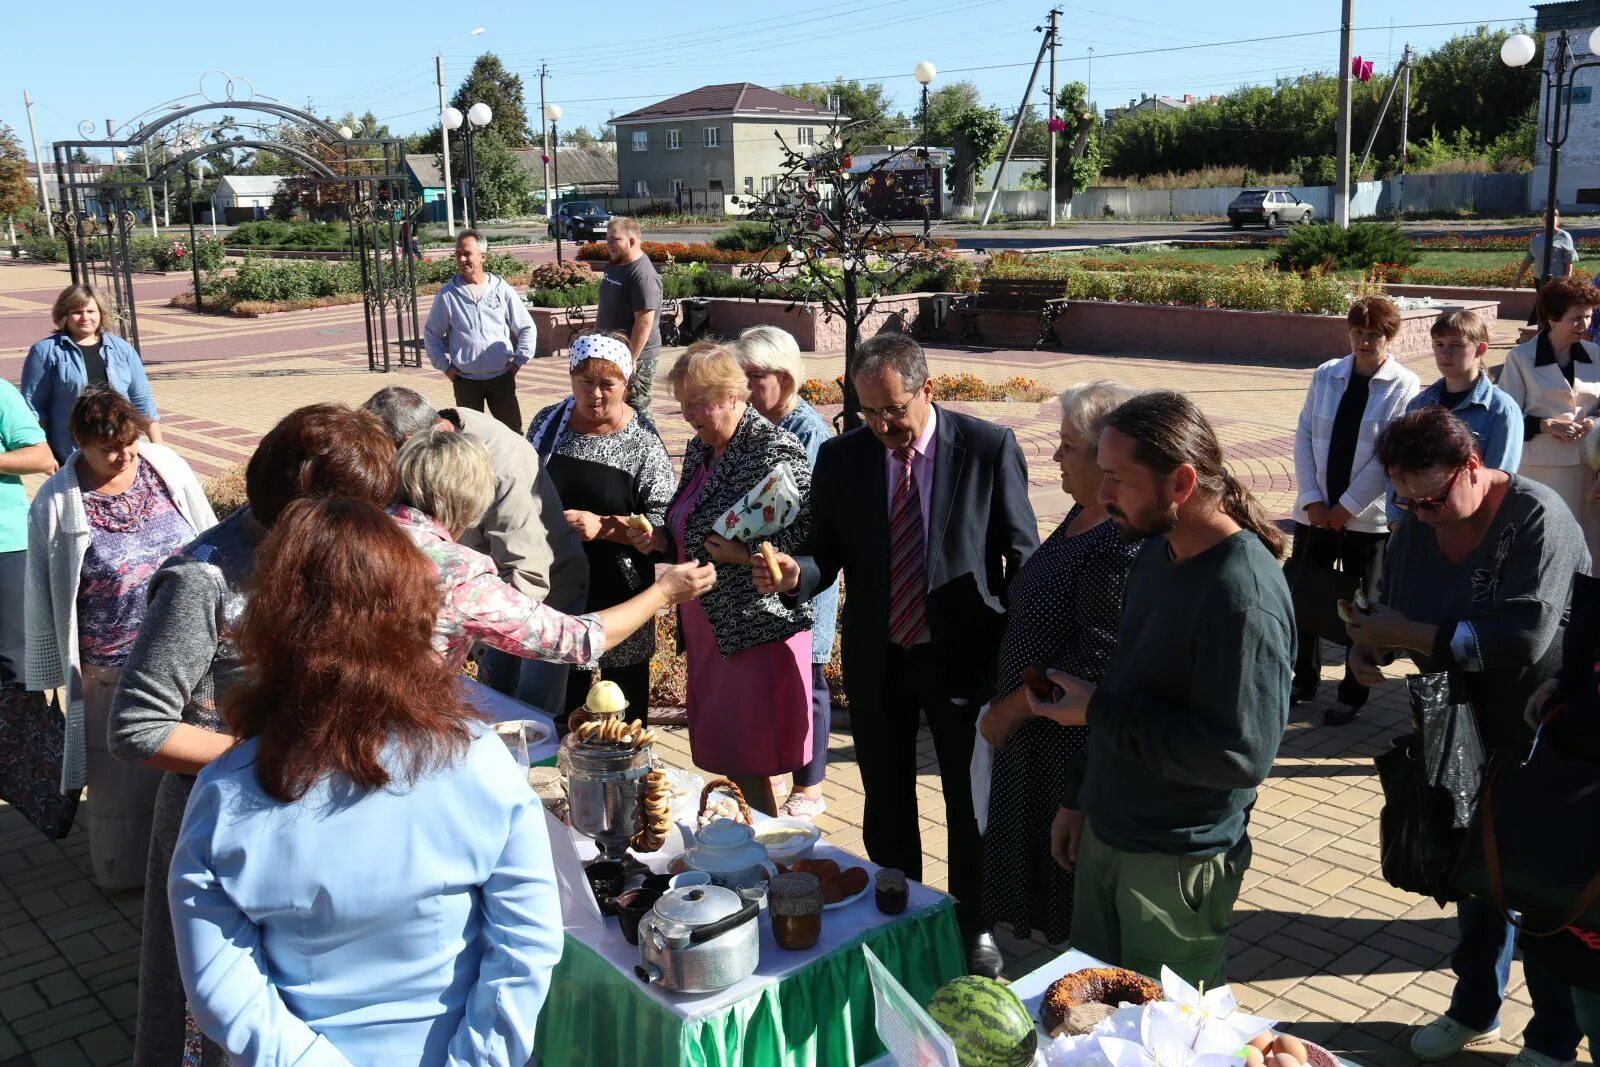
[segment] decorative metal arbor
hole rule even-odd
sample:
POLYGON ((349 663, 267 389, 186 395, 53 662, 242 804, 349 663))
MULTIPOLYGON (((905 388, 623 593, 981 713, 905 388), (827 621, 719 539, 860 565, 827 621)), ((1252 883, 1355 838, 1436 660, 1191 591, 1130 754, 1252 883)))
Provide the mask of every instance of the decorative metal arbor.
MULTIPOLYGON (((130 247, 139 201, 148 199, 153 212, 153 192, 177 180, 192 190, 192 165, 205 158, 239 149, 265 151, 297 162, 316 181, 339 187, 348 222, 352 256, 359 263, 369 370, 421 365, 422 346, 417 307, 415 263, 408 254, 407 227, 416 210, 403 164, 403 141, 392 138, 363 138, 274 98, 257 96, 247 80, 214 70, 202 78, 199 92, 158 105, 118 127, 107 119, 105 139, 92 138, 97 124, 87 120, 79 125, 80 139, 53 143, 60 208, 54 217, 66 237, 73 283, 96 285, 109 302, 115 328, 139 348, 139 329, 132 287, 133 263, 130 247), (83 152, 123 163, 133 151, 143 155, 146 175, 143 179, 124 174, 111 181, 102 168, 77 162, 83 152), (226 89, 208 93, 206 79, 221 74, 226 89)), ((196 311, 202 310, 204 297, 195 240, 195 214, 191 194, 188 218, 196 311)))

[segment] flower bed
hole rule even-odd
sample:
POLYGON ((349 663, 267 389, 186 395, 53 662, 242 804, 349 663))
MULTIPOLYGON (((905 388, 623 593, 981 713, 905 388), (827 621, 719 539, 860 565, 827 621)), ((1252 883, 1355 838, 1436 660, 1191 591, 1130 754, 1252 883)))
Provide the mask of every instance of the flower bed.
MULTIPOLYGON (((732 264, 775 263, 783 258, 785 250, 780 248, 752 251, 718 248, 712 244, 700 243, 641 241, 641 249, 653 262, 662 263, 669 259, 683 263, 732 264)), ((876 243, 870 247, 902 251, 909 251, 922 247, 920 238, 909 236, 899 236, 876 243)), ((580 246, 577 253, 578 259, 607 261, 609 254, 605 242, 587 242, 580 246)), ((957 246, 953 238, 935 238, 932 243, 937 250, 953 250, 957 246)))
MULTIPOLYGON (((1472 234, 1468 233, 1422 237, 1415 240, 1413 244, 1422 249, 1437 251, 1505 251, 1527 253, 1534 229, 1531 225, 1525 234, 1510 235, 1504 234, 1472 234)), ((1574 236, 1574 241, 1580 253, 1600 253, 1600 238, 1574 236)))
POLYGON ((1353 282, 1315 271, 1302 274, 1241 265, 1205 271, 1148 269, 1092 271, 1064 258, 1027 258, 1005 253, 992 258, 984 274, 994 278, 1061 282, 1061 295, 1075 300, 1158 304, 1234 310, 1271 311, 1305 314, 1343 314, 1354 297, 1377 289, 1371 282, 1353 282))
MULTIPOLYGON (((979 402, 1041 402, 1055 395, 1052 390, 1033 379, 1022 376, 1014 377, 994 384, 970 373, 936 375, 932 379, 934 400, 948 402, 960 401, 979 402)), ((843 377, 829 381, 815 378, 806 380, 799 388, 800 396, 813 405, 837 405, 843 403, 843 377)))
MULTIPOLYGON (((358 303, 362 302, 361 270, 358 262, 346 259, 334 261, 289 261, 255 256, 246 259, 230 277, 212 277, 202 281, 203 311, 249 318, 280 312, 358 303)), ((453 260, 438 260, 416 264, 416 275, 419 295, 434 292, 456 272, 453 260)), ((486 267, 513 284, 525 284, 530 266, 506 255, 490 254, 486 267)), ((190 290, 171 297, 170 307, 193 308, 194 293, 190 290)))

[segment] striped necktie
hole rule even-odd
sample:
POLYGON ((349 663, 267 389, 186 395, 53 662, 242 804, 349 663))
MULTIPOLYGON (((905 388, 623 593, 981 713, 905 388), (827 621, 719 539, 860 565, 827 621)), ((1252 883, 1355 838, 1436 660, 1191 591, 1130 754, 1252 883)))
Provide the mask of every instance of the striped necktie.
POLYGON ((895 489, 890 517, 890 587, 889 636, 894 643, 904 648, 911 648, 926 633, 924 536, 919 492, 912 470, 913 453, 910 448, 897 449, 894 454, 900 465, 900 475, 895 489))

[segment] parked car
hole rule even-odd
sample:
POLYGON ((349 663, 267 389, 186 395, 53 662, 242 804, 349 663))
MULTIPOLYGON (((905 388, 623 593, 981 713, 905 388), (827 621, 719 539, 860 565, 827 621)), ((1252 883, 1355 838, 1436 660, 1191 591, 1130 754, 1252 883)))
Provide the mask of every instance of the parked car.
POLYGON ((589 239, 594 240, 605 240, 606 227, 611 215, 597 204, 590 202, 566 202, 559 205, 555 216, 547 225, 547 232, 552 238, 556 236, 558 223, 563 238, 575 240, 589 239))
POLYGON ((1286 189, 1245 188, 1227 207, 1227 215, 1233 229, 1241 229, 1246 222, 1261 223, 1267 229, 1274 229, 1281 223, 1302 223, 1311 221, 1314 211, 1311 205, 1301 201, 1286 189))

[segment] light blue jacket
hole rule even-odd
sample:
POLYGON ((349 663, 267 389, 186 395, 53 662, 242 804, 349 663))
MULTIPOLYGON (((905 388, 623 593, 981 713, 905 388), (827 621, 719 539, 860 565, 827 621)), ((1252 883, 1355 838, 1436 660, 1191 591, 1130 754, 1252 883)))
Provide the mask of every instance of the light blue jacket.
POLYGON ((534 355, 537 331, 523 298, 499 275, 487 274, 483 297, 475 302, 458 274, 446 282, 435 297, 424 326, 425 347, 431 364, 442 373, 453 366, 464 378, 482 380, 500 377, 512 366, 522 366, 534 355))
MULTIPOLYGON (((812 629, 813 663, 826 663, 831 661, 839 612, 839 583, 836 579, 833 584, 813 597, 810 602, 815 613, 815 620, 812 629)), ((777 424, 782 428, 788 430, 801 440, 813 470, 821 444, 834 435, 832 429, 824 418, 803 399, 797 399, 796 407, 777 424)))
MULTIPOLYGON (((386 1067, 523 1067, 531 1058, 536 1022, 564 942, 562 913, 542 808, 502 741, 480 726, 467 752, 448 768, 426 774, 408 788, 401 773, 389 788, 359 794, 343 778, 322 780, 297 803, 283 803, 264 794, 255 776, 256 741, 251 739, 202 770, 188 804, 167 883, 179 963, 191 1008, 201 1031, 227 1049, 234 1065, 317 1067, 382 1064, 386 1067)), ((382 759, 389 769, 404 766, 392 748, 382 759)))
MULTIPOLYGON (((57 332, 33 345, 26 356, 21 375, 20 390, 27 405, 44 430, 57 463, 63 462, 75 449, 69 426, 71 410, 88 383, 87 372, 82 352, 65 332, 57 332)), ((101 353, 105 363, 109 385, 127 398, 139 412, 152 420, 160 419, 151 395, 148 379, 138 352, 124 338, 103 332, 101 353)))

